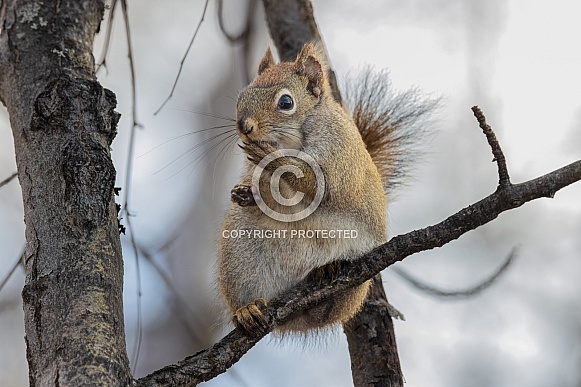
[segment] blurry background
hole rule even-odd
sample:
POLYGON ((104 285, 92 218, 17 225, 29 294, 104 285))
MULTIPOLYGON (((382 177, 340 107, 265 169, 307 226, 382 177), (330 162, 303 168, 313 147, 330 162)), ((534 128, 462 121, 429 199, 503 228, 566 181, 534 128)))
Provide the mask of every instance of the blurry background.
MULTIPOLYGON (((433 224, 496 190, 497 178, 489 147, 469 109, 476 103, 483 109, 504 150, 513 182, 526 181, 581 158, 581 43, 580 4, 574 0, 539 1, 535 0, 419 0, 368 2, 314 0, 315 17, 339 79, 367 64, 389 69, 396 89, 419 87, 425 94, 443 97, 430 137, 422 146, 425 154, 408 186, 402 188, 388 212, 390 234, 395 235, 433 224)), ((245 81, 243 49, 229 44, 219 29, 215 1, 211 1, 204 21, 185 65, 173 98, 157 116, 152 115, 170 92, 180 61, 202 13, 204 2, 142 0, 128 3, 137 80, 137 115, 144 128, 137 131, 129 210, 140 253, 142 340, 134 375, 140 376, 190 355, 218 340, 229 328, 221 317, 214 284, 214 269, 221 219, 229 203, 229 191, 236 181, 243 155, 223 131, 195 131, 228 123, 196 112, 235 116, 235 97, 245 81)), ((406 386, 581 386, 581 183, 560 191, 553 200, 541 199, 500 216, 497 220, 440 249, 412 256, 397 265, 425 282, 449 290, 474 285, 495 270, 514 247, 520 247, 518 258, 494 286, 477 296, 462 300, 439 300, 414 289, 388 268, 383 275, 389 299, 408 319, 394 323, 406 386)), ((320 344, 282 343, 266 337, 227 373, 204 385, 211 386, 351 386, 350 364, 345 336, 338 330, 320 344)), ((27 386, 21 290, 25 276, 19 268, 0 294, 0 386, 27 386)), ((112 152, 118 172, 117 186, 124 186, 131 121, 130 77, 122 16, 117 9, 106 71, 100 70, 99 81, 117 94, 122 119, 112 152)), ((0 281, 7 274, 24 247, 24 229, 20 191, 17 180, 0 189, 0 281)), ((134 362, 139 332, 138 283, 135 260, 128 235, 122 237, 125 261, 125 301, 128 354, 134 362)), ((253 16, 249 71, 252 77, 269 40, 260 1, 253 16)), ((11 133, 5 108, 0 108, 0 181, 16 171, 11 133)), ((225 0, 224 25, 234 34, 245 26, 246 1, 225 0)), ((101 53, 104 36, 97 37, 95 57, 101 53)))

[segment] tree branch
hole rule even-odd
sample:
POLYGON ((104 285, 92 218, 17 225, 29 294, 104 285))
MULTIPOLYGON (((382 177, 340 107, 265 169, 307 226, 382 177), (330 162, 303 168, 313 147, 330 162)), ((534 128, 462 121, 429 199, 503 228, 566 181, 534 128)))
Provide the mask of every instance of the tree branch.
POLYGON ((400 268, 393 268, 393 270, 415 288, 429 295, 444 298, 463 298, 475 296, 482 291, 488 289, 509 267, 517 255, 517 250, 515 247, 511 252, 502 265, 492 274, 486 279, 478 284, 466 289, 454 290, 444 290, 427 284, 419 280, 400 268))
POLYGON ((9 183, 19 174, 16 172, 14 172, 14 173, 2 181, 0 183, 0 188, 9 183))
POLYGON ((198 23, 194 33, 191 39, 183 57, 180 63, 178 72, 175 79, 171 90, 169 95, 163 102, 159 108, 154 112, 154 115, 157 115, 172 97, 180 77, 185 61, 194 42, 200 28, 204 20, 209 1, 210 0, 206 0, 202 14, 202 15, 198 23))
MULTIPOLYGON (((269 331, 291 319, 294 315, 379 274, 381 270, 418 252, 440 247, 464 234, 489 222, 505 211, 517 208, 529 201, 544 197, 551 198, 561 189, 581 179, 581 159, 566 166, 540 177, 520 184, 500 185, 494 193, 467 207, 437 224, 394 237, 388 242, 363 255, 358 259, 347 263, 340 268, 337 277, 324 279, 317 282, 304 282, 294 287, 276 299, 271 300, 265 313, 269 326, 269 331)), ((245 337, 243 333, 235 329, 213 346, 185 359, 177 364, 165 367, 137 381, 138 386, 194 385, 212 378, 224 372, 237 361, 263 337, 245 337)))
POLYGON ((0 292, 1 292, 3 288, 9 280, 14 273, 18 267, 22 265, 24 268, 24 250, 19 256, 12 266, 12 267, 8 273, 5 277, 0 283, 0 292))
POLYGON ((247 41, 249 36, 251 32, 252 24, 252 18, 256 4, 256 0, 249 0, 248 2, 246 22, 244 27, 240 33, 234 35, 228 32, 225 25, 224 21, 223 12, 223 0, 217 0, 217 10, 219 27, 222 33, 231 44, 235 44, 240 42, 247 41))
POLYGON ((112 0, 110 5, 106 24, 106 28, 103 46, 100 59, 96 62, 95 71, 97 74, 101 68, 107 69, 107 65, 106 61, 110 46, 111 38, 112 34, 113 22, 117 0, 112 0))
POLYGON ((486 119, 481 109, 477 106, 473 106, 472 111, 485 135, 494 155, 493 161, 497 162, 499 178, 499 185, 503 186, 511 184, 508 170, 506 164, 506 160, 496 136, 491 127, 487 124, 486 119))

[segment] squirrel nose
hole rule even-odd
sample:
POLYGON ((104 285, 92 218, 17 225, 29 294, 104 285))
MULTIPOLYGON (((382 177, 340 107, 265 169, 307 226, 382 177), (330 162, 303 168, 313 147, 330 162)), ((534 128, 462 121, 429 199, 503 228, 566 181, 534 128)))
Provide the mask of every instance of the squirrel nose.
POLYGON ((246 135, 254 131, 258 128, 258 122, 250 116, 249 118, 249 113, 245 110, 240 114, 236 124, 237 128, 241 134, 246 135))
POLYGON ((250 114, 247 108, 242 108, 244 109, 239 110, 238 119, 236 125, 239 132, 246 135, 246 134, 250 133, 253 129, 254 128, 248 126, 247 123, 250 114))
POLYGON ((246 120, 242 119, 240 119, 239 121, 238 119, 237 126, 238 130, 243 134, 248 134, 254 130, 254 125, 246 120))

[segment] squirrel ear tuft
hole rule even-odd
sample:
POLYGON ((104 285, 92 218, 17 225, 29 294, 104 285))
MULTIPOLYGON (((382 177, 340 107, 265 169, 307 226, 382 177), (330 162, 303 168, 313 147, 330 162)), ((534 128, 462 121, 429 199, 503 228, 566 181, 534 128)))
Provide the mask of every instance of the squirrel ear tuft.
POLYGON ((269 68, 273 67, 275 65, 275 61, 271 50, 270 45, 269 45, 266 52, 259 65, 258 70, 258 75, 260 75, 266 70, 269 68))
POLYGON ((295 64, 297 74, 305 77, 309 80, 308 88, 311 93, 317 98, 321 93, 324 80, 324 72, 321 61, 319 58, 318 50, 312 42, 307 42, 303 47, 297 57, 295 64))

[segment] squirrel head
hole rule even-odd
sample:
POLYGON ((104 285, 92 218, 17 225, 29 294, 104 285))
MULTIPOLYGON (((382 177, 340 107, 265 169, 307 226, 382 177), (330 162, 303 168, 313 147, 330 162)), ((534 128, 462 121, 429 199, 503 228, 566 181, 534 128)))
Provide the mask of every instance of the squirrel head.
POLYGON ((314 43, 306 43, 294 62, 283 62, 276 64, 269 46, 259 66, 257 78, 239 94, 237 105, 237 120, 236 125, 238 134, 247 147, 259 146, 266 144, 277 149, 298 149, 302 148, 303 134, 301 128, 306 120, 324 96, 331 94, 322 57, 314 43))

